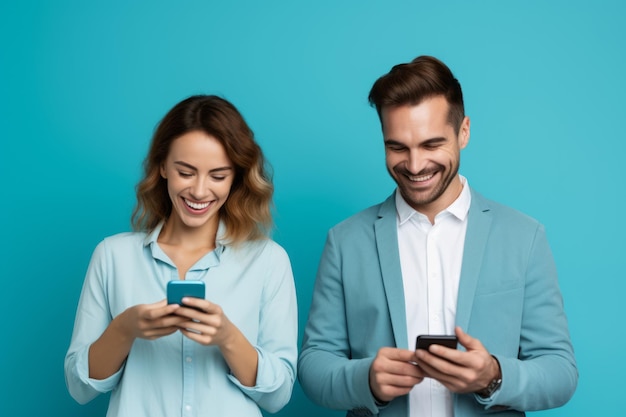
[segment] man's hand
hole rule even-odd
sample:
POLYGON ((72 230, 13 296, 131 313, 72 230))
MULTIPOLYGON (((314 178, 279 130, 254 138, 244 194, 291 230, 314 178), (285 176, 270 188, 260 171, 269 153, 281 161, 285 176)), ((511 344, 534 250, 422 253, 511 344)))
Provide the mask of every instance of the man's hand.
POLYGON ((479 391, 487 387, 493 379, 499 377, 501 372, 497 361, 484 347, 480 341, 463 332, 458 326, 455 331, 461 345, 465 347, 466 352, 437 345, 432 345, 428 351, 419 349, 416 353, 417 361, 425 376, 435 379, 451 391, 457 393, 470 393, 479 391))
POLYGON ((415 385, 420 383, 424 379, 424 374, 419 367, 415 365, 417 359, 414 351, 400 349, 388 347, 384 347, 379 350, 370 368, 369 377, 370 388, 374 396, 378 401, 385 402, 390 401, 399 396, 407 394, 415 385))

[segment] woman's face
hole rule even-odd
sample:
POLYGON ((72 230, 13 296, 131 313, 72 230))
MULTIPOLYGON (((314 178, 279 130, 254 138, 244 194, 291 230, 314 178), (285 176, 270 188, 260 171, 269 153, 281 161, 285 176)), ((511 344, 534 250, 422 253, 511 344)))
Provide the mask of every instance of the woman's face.
POLYGON ((192 131, 181 136, 172 142, 167 158, 161 167, 161 176, 167 180, 167 188, 173 206, 170 220, 182 227, 193 228, 217 228, 219 220, 219 210, 227 200, 234 178, 235 170, 222 144, 215 138, 201 131, 192 131))

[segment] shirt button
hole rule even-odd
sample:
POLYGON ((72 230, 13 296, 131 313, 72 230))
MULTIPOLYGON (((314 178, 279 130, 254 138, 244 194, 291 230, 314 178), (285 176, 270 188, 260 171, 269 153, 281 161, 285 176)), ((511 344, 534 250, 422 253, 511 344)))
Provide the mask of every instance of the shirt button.
POLYGON ((192 358, 190 357, 186 357, 186 361, 187 363, 191 363, 192 362, 192 358))
POLYGON ((192 407, 191 405, 186 405, 185 408, 186 411, 191 411, 192 407))

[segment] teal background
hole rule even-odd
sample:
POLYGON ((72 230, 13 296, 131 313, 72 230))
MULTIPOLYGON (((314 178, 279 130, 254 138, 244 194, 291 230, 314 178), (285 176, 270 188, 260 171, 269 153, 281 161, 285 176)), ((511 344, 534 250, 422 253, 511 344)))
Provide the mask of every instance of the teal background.
MULTIPOLYGON (((394 188, 386 172, 378 119, 366 100, 372 83, 393 65, 426 53, 444 59, 461 81, 472 126, 471 143, 463 153, 461 171, 473 186, 486 196, 522 210, 545 224, 556 259, 580 371, 580 382, 574 398, 564 407, 532 416, 619 416, 625 369, 623 354, 625 227, 623 211, 624 99, 626 92, 625 3, 618 1, 404 1, 400 0, 292 1, 124 1, 94 2, 61 0, 10 2, 0 4, 0 146, 2 303, 0 416, 104 416, 108 397, 102 396, 85 406, 76 405, 65 389, 62 363, 69 343, 77 300, 91 252, 103 237, 128 229, 140 167, 156 122, 179 100, 194 93, 217 93, 232 101, 247 118, 275 171, 276 240, 289 251, 296 279, 301 328, 306 320, 317 264, 328 228, 357 211, 384 199, 394 188)), ((312 405, 296 384, 292 401, 279 416, 340 416, 312 405)))

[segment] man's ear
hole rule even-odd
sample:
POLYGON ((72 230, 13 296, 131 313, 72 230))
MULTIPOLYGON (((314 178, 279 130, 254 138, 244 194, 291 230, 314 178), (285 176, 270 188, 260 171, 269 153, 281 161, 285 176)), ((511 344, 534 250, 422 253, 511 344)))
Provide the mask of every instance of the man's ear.
POLYGON ((469 142, 470 136, 470 120, 468 116, 465 116, 462 122, 459 130, 458 137, 459 145, 460 149, 464 149, 466 147, 469 142))

